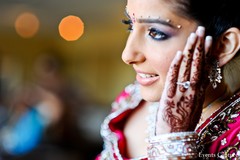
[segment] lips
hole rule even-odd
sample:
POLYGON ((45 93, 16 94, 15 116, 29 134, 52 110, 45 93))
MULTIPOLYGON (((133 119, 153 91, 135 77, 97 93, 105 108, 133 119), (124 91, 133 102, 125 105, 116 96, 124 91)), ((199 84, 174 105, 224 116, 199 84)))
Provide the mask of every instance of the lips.
POLYGON ((156 82, 159 78, 159 75, 155 74, 147 73, 137 72, 136 78, 139 83, 140 84, 144 86, 149 86, 156 82))

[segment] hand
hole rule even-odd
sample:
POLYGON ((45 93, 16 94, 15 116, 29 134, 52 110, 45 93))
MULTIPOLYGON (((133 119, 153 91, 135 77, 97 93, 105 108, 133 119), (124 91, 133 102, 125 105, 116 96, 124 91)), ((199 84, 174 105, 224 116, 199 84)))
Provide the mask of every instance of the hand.
POLYGON ((202 110, 202 106, 204 101, 204 97, 206 86, 206 80, 207 72, 204 70, 206 66, 205 63, 206 56, 209 51, 212 44, 212 39, 209 35, 204 39, 205 35, 205 31, 204 27, 198 27, 197 31, 191 34, 188 39, 183 52, 178 51, 170 66, 167 76, 165 86, 161 97, 160 104, 157 115, 156 133, 159 134, 173 132, 190 131, 194 130, 200 118, 202 110), (182 83, 187 81, 190 82, 189 87, 181 85, 182 83))

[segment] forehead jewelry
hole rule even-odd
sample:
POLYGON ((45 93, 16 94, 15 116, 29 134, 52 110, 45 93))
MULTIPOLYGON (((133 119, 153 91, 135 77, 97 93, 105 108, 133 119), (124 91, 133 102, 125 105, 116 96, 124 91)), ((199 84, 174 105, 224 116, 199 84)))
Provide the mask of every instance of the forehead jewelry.
POLYGON ((138 18, 137 18, 135 13, 129 14, 128 10, 127 12, 127 8, 126 6, 125 12, 126 16, 130 19, 131 19, 133 23, 138 22, 140 23, 145 22, 152 23, 159 22, 167 24, 172 26, 178 29, 182 28, 182 25, 178 24, 174 24, 170 19, 163 19, 160 17, 150 17, 152 16, 145 17, 141 16, 138 18))
POLYGON ((136 21, 135 13, 133 13, 132 18, 133 23, 137 22, 136 21))

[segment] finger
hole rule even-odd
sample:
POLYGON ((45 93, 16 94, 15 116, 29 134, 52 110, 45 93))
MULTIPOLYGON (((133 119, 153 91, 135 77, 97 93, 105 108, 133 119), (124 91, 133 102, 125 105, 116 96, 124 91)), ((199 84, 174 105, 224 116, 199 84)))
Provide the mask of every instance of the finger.
POLYGON ((172 98, 174 97, 176 93, 177 83, 176 84, 178 77, 179 73, 179 69, 182 61, 182 56, 183 56, 181 51, 178 51, 176 54, 176 55, 171 64, 168 72, 165 84, 165 88, 163 92, 163 95, 166 94, 168 98, 172 98))
POLYGON ((205 35, 205 27, 201 26, 198 27, 196 32, 197 36, 201 38, 202 41, 205 35))
POLYGON ((193 60, 191 64, 191 75, 190 79, 192 90, 195 91, 198 84, 199 84, 201 76, 203 63, 204 63, 205 56, 204 51, 204 42, 205 28, 200 26, 199 26, 196 32, 197 36, 198 36, 196 44, 193 55, 193 60))
POLYGON ((204 79, 205 86, 206 84, 207 86, 208 76, 209 73, 208 73, 210 69, 210 63, 208 63, 212 61, 210 59, 210 55, 209 53, 211 50, 212 45, 213 41, 212 36, 206 36, 205 41, 205 62, 204 71, 206 72, 204 76, 205 76, 204 79))
POLYGON ((204 47, 205 45, 204 51, 205 49, 205 55, 207 56, 212 46, 212 36, 206 36, 205 40, 205 44, 204 47))
POLYGON ((196 127, 196 126, 198 123, 201 116, 203 105, 205 97, 205 90, 203 86, 201 86, 198 92, 195 103, 196 104, 194 105, 199 107, 194 107, 190 117, 192 117, 191 120, 190 130, 194 130, 196 127))
MULTIPOLYGON (((191 67, 192 56, 194 51, 194 49, 197 39, 197 35, 195 33, 191 33, 188 39, 185 47, 183 51, 183 56, 184 54, 182 65, 181 63, 181 68, 179 74, 180 75, 182 76, 179 76, 179 82, 184 82, 189 80, 190 73, 191 67)), ((182 85, 179 85, 179 89, 181 92, 185 92, 186 91, 186 87, 185 89, 182 85)))

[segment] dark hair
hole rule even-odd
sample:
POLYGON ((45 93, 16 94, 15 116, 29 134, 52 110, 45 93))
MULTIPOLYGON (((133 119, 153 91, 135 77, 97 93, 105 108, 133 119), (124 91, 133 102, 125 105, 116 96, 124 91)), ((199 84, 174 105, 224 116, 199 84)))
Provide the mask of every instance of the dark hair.
POLYGON ((235 27, 240 28, 240 12, 238 12, 239 8, 239 6, 237 2, 239 0, 186 0, 179 0, 180 2, 185 1, 185 14, 190 18, 195 20, 201 25, 205 26, 206 28, 206 34, 213 36, 214 39, 218 38, 221 34, 231 27, 235 27))
POLYGON ((240 0, 165 0, 166 4, 169 4, 169 7, 179 15, 188 19, 193 20, 198 22, 198 23, 206 28, 206 33, 207 35, 211 35, 214 39, 216 39, 224 32, 228 29, 232 27, 235 27, 240 28, 240 12, 238 12, 239 8, 239 4, 236 2, 240 0))

